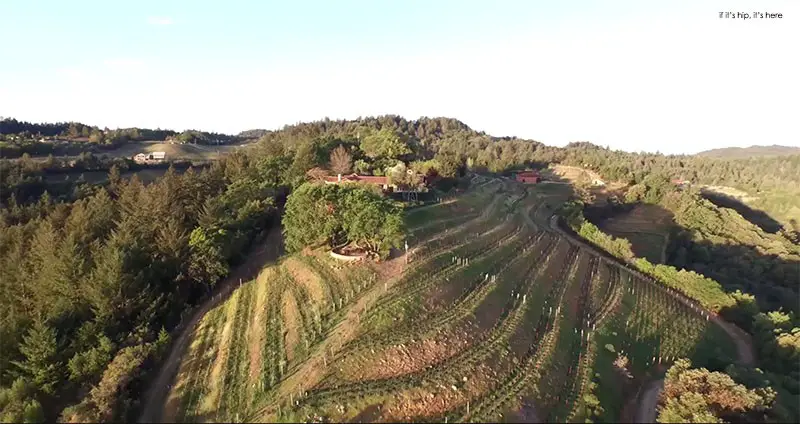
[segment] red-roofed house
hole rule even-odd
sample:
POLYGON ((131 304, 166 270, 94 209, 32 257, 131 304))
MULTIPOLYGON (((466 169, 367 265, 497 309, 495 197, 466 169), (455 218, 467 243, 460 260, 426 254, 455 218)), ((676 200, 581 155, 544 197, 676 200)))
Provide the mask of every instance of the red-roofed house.
POLYGON ((538 183, 541 179, 539 173, 535 171, 524 171, 522 172, 516 173, 515 177, 516 181, 524 183, 538 183))
POLYGON ((390 184, 387 176, 370 176, 360 175, 353 173, 355 174, 345 175, 339 174, 336 176, 328 176, 324 177, 324 181, 326 184, 351 183, 365 183, 380 186, 382 189, 387 191, 396 187, 392 184, 390 184))

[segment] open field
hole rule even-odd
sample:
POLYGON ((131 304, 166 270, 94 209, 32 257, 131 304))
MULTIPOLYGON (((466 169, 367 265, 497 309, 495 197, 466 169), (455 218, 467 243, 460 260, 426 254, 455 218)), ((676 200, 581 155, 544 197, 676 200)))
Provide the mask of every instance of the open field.
POLYGON ((722 186, 718 186, 706 185, 700 187, 701 191, 706 191, 734 198, 746 204, 754 201, 759 198, 755 196, 752 196, 748 193, 737 189, 732 187, 722 186))
MULTIPOLYGON (((166 160, 183 160, 204 162, 217 160, 234 151, 241 148, 245 148, 249 144, 210 146, 212 145, 174 144, 166 143, 155 141, 143 141, 145 142, 129 143, 125 144, 116 149, 108 150, 100 150, 94 153, 97 156, 123 157, 130 158, 139 153, 145 153, 161 151, 166 152, 166 160)), ((44 160, 48 156, 36 156, 32 159, 39 160, 44 160)), ((67 156, 76 158, 79 156, 67 156)))
POLYGON ((292 255, 265 269, 254 281, 245 282, 228 300, 208 312, 191 334, 191 342, 163 407, 162 420, 202 422, 218 421, 249 422, 521 421, 548 422, 618 421, 627 400, 676 358, 688 357, 700 366, 737 350, 729 335, 699 311, 676 299, 669 291, 606 264, 593 252, 570 242, 546 225, 550 213, 569 193, 557 187, 526 187, 507 180, 492 180, 476 186, 454 202, 408 211, 407 220, 410 230, 408 254, 380 264, 339 264, 321 252, 292 255), (586 404, 592 394, 604 409, 598 413, 586 404))
POLYGON ((158 151, 166 152, 167 159, 175 160, 179 159, 188 160, 216 160, 225 155, 239 148, 239 146, 233 145, 210 146, 189 144, 174 144, 155 142, 144 142, 127 144, 117 149, 108 151, 102 153, 110 156, 119 157, 131 157, 139 153, 146 153, 158 151))
POLYGON ((589 169, 558 164, 542 170, 542 174, 546 179, 554 181, 561 181, 573 184, 580 179, 584 178, 590 182, 598 181, 602 181, 603 185, 591 186, 589 190, 595 197, 595 204, 604 204, 611 195, 621 196, 627 186, 623 183, 611 181, 606 181, 597 173, 589 169))
POLYGON ((630 211, 605 220, 598 225, 602 230, 616 237, 628 239, 631 243, 633 252, 639 257, 647 258, 651 263, 665 263, 665 250, 669 242, 669 234, 673 225, 671 214, 659 206, 644 204, 638 204, 630 211))

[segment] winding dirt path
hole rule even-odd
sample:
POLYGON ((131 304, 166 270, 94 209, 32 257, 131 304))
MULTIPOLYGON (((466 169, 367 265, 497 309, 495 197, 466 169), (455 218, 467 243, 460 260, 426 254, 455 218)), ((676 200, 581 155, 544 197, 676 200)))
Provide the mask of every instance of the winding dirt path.
POLYGON ((635 422, 640 423, 655 423, 657 412, 656 408, 660 394, 664 386, 664 379, 658 379, 647 384, 641 393, 638 398, 638 407, 635 414, 635 422))
POLYGON ((167 359, 162 363, 157 376, 150 384, 142 399, 143 405, 139 423, 161 422, 163 410, 170 391, 170 387, 176 375, 182 359, 191 341, 191 337, 197 325, 207 312, 226 301, 238 286, 240 281, 248 281, 256 277, 264 266, 276 260, 283 253, 283 246, 280 224, 272 228, 259 249, 252 252, 244 263, 236 267, 230 275, 215 286, 215 293, 194 310, 190 320, 182 327, 178 327, 172 335, 174 341, 167 359))
MULTIPOLYGON (((664 387, 664 379, 659 379, 648 383, 635 401, 638 404, 635 416, 635 422, 642 423, 655 423, 656 421, 658 400, 664 387)), ((721 327, 732 339, 736 345, 737 353, 737 362, 742 365, 753 365, 755 358, 753 351, 752 342, 749 336, 737 327, 721 319, 720 317, 712 315, 710 319, 717 325, 721 327)))

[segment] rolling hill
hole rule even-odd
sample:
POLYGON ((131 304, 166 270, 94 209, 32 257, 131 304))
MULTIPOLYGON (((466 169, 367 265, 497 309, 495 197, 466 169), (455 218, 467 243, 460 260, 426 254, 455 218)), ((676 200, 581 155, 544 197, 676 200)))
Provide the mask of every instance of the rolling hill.
POLYGON ((708 150, 697 153, 696 156, 713 158, 732 159, 743 159, 755 157, 768 157, 794 155, 800 155, 800 147, 773 145, 767 146, 756 145, 745 148, 737 147, 720 148, 708 150))
POLYGON ((582 422, 587 419, 618 422, 625 405, 637 397, 638 389, 660 375, 675 358, 690 357, 696 364, 706 364, 737 352, 735 340, 704 310, 651 281, 603 259, 597 252, 552 229, 542 210, 551 208, 565 199, 560 187, 527 188, 507 180, 483 179, 456 201, 407 212, 412 252, 380 264, 343 264, 318 251, 285 256, 279 263, 265 268, 256 280, 244 283, 229 299, 207 313, 193 330, 176 377, 162 396, 151 395, 143 421, 327 422, 416 421, 506 421, 535 420, 582 422), (585 401, 594 397, 602 408, 585 401))

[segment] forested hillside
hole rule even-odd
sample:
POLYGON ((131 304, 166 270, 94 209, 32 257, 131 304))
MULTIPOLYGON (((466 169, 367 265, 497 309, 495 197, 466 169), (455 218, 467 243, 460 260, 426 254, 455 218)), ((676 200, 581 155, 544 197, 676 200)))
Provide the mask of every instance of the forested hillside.
POLYGON ((107 186, 82 186, 74 201, 55 201, 45 194, 37 203, 3 208, 0 223, 0 344, 0 385, 11 388, 2 405, 4 421, 43 416, 52 421, 65 406, 80 400, 76 407, 101 421, 124 418, 130 407, 128 395, 141 384, 139 378, 159 356, 168 340, 165 330, 174 327, 186 307, 208 292, 233 264, 242 259, 249 245, 259 233, 278 222, 277 208, 281 200, 281 163, 269 158, 259 161, 237 155, 201 172, 188 171, 179 176, 171 172, 146 188, 136 177, 127 182, 113 178, 107 186))
MULTIPOLYGON (((279 145, 283 149, 325 157, 333 145, 340 143, 358 147, 354 164, 356 170, 369 173, 375 170, 379 173, 394 159, 420 162, 435 159, 448 171, 463 165, 471 169, 495 172, 528 165, 562 163, 587 167, 601 173, 604 177, 633 184, 643 181, 645 176, 655 173, 701 185, 729 186, 749 193, 753 198, 748 206, 764 211, 780 222, 796 230, 800 223, 800 155, 732 160, 685 155, 664 155, 652 153, 633 153, 611 150, 584 142, 571 144, 564 148, 547 146, 537 142, 510 137, 494 137, 474 130, 458 120, 447 118, 421 118, 413 121, 392 115, 351 120, 326 120, 289 126, 279 131, 250 130, 239 134, 244 138, 259 136, 269 151, 279 145)), ((32 124, 6 120, 0 132, 7 136, 14 131, 48 134, 76 134, 91 133, 96 128, 78 124, 32 124)), ((190 142, 195 140, 197 132, 187 131, 175 137, 190 142)), ((221 136, 201 132, 203 140, 221 136)), ((138 130, 141 137, 145 130, 138 130)))
POLYGON ((769 146, 751 146, 746 148, 734 147, 713 149, 697 153, 697 156, 718 158, 737 159, 742 159, 755 157, 772 156, 795 155, 800 154, 800 147, 796 147, 775 145, 769 146))
POLYGON ((624 181, 632 185, 641 182, 649 175, 658 174, 669 179, 684 180, 697 185, 729 186, 746 192, 755 197, 747 206, 762 210, 792 231, 800 231, 800 155, 756 158, 737 160, 718 159, 690 156, 667 156, 655 154, 642 154, 614 151, 585 143, 573 143, 564 150, 563 163, 588 167, 598 172, 608 179, 624 181))

